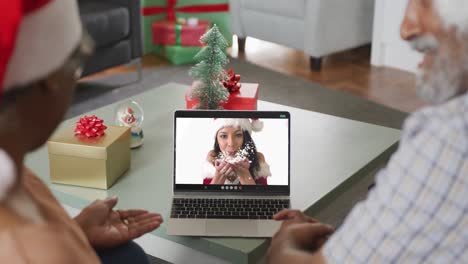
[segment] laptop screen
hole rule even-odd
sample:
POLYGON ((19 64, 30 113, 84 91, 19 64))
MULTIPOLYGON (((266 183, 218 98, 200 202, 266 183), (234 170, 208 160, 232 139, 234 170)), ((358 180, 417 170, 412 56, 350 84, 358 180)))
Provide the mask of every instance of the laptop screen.
POLYGON ((231 193, 270 193, 289 194, 290 165, 290 114, 286 112, 248 111, 176 111, 175 115, 174 126, 175 137, 174 142, 174 191, 211 191, 231 193))

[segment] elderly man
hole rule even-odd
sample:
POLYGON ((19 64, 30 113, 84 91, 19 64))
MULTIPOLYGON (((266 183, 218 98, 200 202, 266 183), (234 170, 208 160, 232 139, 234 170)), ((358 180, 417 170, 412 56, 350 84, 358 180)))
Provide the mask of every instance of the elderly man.
POLYGON ((82 30, 80 22, 76 0, 9 0, 0 2, 0 207, 0 263, 100 263, 149 263, 142 249, 130 240, 156 229, 162 222, 161 216, 142 210, 113 210, 118 201, 116 197, 94 202, 83 210, 74 220, 70 218, 40 179, 23 167, 24 156, 29 152, 44 144, 61 121, 69 105, 76 81, 80 74, 82 61, 92 50, 92 43, 82 30))
POLYGON ((273 239, 269 252, 270 263, 427 263, 466 263, 468 259, 468 56, 468 0, 410 0, 401 27, 401 37, 410 43, 414 49, 424 53, 424 59, 420 65, 421 74, 417 84, 419 94, 425 99, 435 104, 411 115, 405 123, 399 149, 393 156, 386 169, 379 173, 376 180, 376 186, 370 193, 367 199, 355 207, 340 228, 326 241, 332 232, 331 228, 321 224, 297 211, 283 211, 274 216, 278 220, 284 220, 281 228, 273 239))

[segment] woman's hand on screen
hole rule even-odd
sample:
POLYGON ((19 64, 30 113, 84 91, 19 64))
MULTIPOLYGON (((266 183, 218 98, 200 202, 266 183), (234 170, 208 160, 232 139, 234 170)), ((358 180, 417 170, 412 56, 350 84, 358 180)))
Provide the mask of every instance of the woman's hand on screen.
POLYGON ((230 164, 226 162, 215 161, 215 176, 214 176, 212 181, 211 184, 224 184, 228 175, 233 172, 233 168, 232 168, 231 164, 230 164))

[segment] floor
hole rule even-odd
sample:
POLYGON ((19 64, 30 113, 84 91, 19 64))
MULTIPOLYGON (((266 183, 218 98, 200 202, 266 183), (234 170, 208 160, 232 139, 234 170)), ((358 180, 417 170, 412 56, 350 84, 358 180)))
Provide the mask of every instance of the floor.
MULTIPOLYGON (((251 63, 296 77, 320 83, 325 87, 353 94, 405 112, 412 112, 425 104, 417 96, 415 90, 415 79, 414 74, 395 69, 383 67, 377 67, 370 65, 371 46, 369 45, 326 57, 323 62, 323 69, 319 72, 311 72, 309 66, 309 58, 302 52, 272 43, 248 37, 244 53, 239 53, 235 38, 234 45, 227 51, 231 57, 243 59, 251 63)), ((145 55, 142 60, 144 68, 159 67, 170 65, 167 61, 152 55, 145 55)), ((87 78, 95 78, 134 70, 135 66, 122 66, 113 68, 87 78)))

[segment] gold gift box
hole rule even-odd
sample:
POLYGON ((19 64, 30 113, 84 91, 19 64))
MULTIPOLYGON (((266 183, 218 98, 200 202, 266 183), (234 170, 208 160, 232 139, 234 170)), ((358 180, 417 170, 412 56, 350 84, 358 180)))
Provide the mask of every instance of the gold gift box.
POLYGON ((104 189, 110 188, 114 182, 130 168, 130 128, 114 126, 109 126, 105 131, 105 135, 98 138, 79 138, 74 135, 74 126, 62 131, 48 141, 48 148, 50 167, 50 177, 52 182, 57 183, 104 189))

